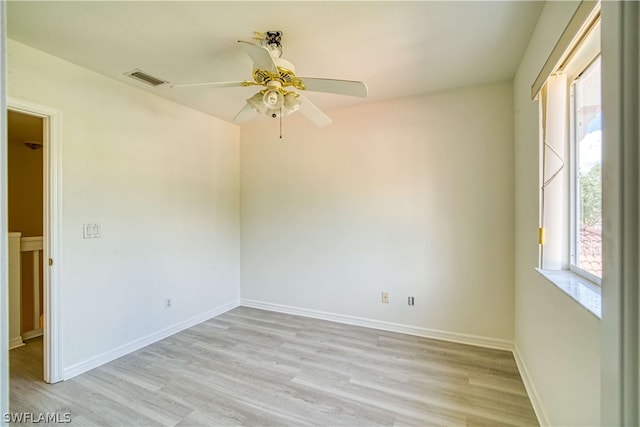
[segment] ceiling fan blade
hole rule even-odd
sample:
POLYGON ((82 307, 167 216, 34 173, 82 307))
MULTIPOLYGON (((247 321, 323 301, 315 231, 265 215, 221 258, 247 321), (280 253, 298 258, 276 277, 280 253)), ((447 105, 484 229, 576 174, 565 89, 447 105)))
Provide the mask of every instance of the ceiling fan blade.
POLYGON ((301 77, 301 78, 306 90, 311 91, 323 92, 362 97, 366 97, 368 93, 368 88, 364 82, 356 81, 341 80, 331 79, 315 78, 301 77))
POLYGON ((316 106, 307 98, 299 94, 299 98, 301 102, 299 111, 312 122, 319 127, 323 127, 332 123, 332 119, 316 106))
POLYGON ((272 56, 267 48, 243 41, 237 41, 240 45, 250 57, 254 63, 254 68, 265 70, 273 74, 278 75, 277 67, 272 56))
POLYGON ((216 88, 227 87, 239 87, 246 86, 248 82, 242 81, 230 81, 228 82, 209 82, 203 83, 183 84, 171 85, 171 88, 187 87, 202 86, 208 86, 216 88))
POLYGON ((243 123, 250 120, 256 116, 256 112, 252 109, 250 105, 245 103, 244 107, 240 110, 233 120, 234 123, 243 123))

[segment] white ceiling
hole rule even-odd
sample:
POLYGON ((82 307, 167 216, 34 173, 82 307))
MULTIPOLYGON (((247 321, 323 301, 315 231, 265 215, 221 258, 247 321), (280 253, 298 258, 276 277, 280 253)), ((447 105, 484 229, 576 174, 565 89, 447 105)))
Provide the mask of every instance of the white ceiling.
POLYGON ((8 1, 8 34, 9 38, 70 61, 118 80, 226 120, 231 120, 257 88, 188 88, 150 87, 122 74, 136 68, 175 84, 250 79, 252 63, 237 45, 236 40, 250 41, 254 31, 283 30, 283 57, 295 64, 297 76, 363 80, 369 86, 369 97, 365 99, 309 92, 306 96, 324 110, 353 105, 427 93, 451 88, 512 78, 543 6, 542 2, 509 1, 433 2, 363 1, 303 2, 141 1, 71 1, 8 1))

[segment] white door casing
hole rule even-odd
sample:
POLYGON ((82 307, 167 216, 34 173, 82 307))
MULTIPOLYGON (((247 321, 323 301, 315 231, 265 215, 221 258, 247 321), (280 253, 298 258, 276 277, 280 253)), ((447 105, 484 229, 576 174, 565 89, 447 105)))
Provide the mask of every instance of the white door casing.
POLYGON ((62 184, 61 180, 62 166, 62 115, 60 111, 49 107, 9 97, 7 101, 7 109, 21 113, 42 118, 44 131, 43 139, 44 173, 44 215, 43 237, 44 241, 44 272, 43 296, 44 314, 43 340, 44 358, 44 380, 48 383, 55 383, 63 380, 63 375, 61 351, 61 330, 60 326, 61 312, 61 282, 62 262, 61 258, 62 238, 62 184))

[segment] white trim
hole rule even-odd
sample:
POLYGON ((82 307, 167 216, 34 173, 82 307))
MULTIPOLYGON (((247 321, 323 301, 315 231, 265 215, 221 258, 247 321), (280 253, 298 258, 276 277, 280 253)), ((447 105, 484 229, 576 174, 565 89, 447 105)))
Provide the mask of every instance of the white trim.
POLYGON ((20 243, 22 244, 20 248, 21 252, 26 252, 43 250, 43 236, 37 236, 35 237, 21 237, 20 243))
POLYGON ((569 271, 581 277, 587 281, 597 286, 601 287, 602 283, 601 278, 598 277, 574 264, 569 264, 569 271))
POLYGON ((24 346, 25 344, 20 336, 19 336, 9 340, 9 350, 12 350, 16 348, 24 346))
POLYGON ((9 277, 8 281, 9 309, 9 349, 22 345, 21 332, 22 325, 21 316, 22 299, 21 282, 21 257, 20 248, 21 232, 9 233, 8 256, 8 273, 9 277))
POLYGON ((567 59, 571 57, 576 45, 580 42, 582 37, 590 28, 600 12, 600 0, 595 1, 589 0, 583 0, 578 6, 571 19, 548 57, 531 87, 531 99, 535 100, 550 75, 563 66, 567 59))
POLYGON ((32 298, 33 302, 32 308, 33 312, 33 327, 40 325, 41 318, 40 316, 42 311, 40 301, 40 268, 41 270, 40 261, 40 251, 33 251, 32 254, 32 284, 33 294, 32 298))
POLYGON ((545 412, 540 398, 535 387, 531 376, 522 357, 517 345, 514 344, 513 352, 515 361, 535 413, 538 419, 540 426, 547 426, 551 425, 545 412))
POLYGON ((382 330, 435 339, 482 347, 509 351, 513 350, 513 342, 511 341, 487 337, 451 332, 371 319, 328 312, 283 305, 249 299, 241 299, 241 305, 247 307, 325 320, 346 324, 366 327, 374 329, 382 330))
POLYGON ((64 369, 64 380, 67 380, 95 368, 135 351, 159 341, 170 336, 208 320, 235 308, 240 305, 238 300, 237 299, 201 314, 169 327, 128 343, 82 362, 77 363, 64 369))
POLYGON ((545 270, 536 268, 535 270, 547 280, 561 290, 568 296, 600 320, 602 319, 602 290, 600 286, 569 270, 545 270))
POLYGON ((44 335, 43 345, 44 355, 44 380, 49 383, 54 383, 62 380, 61 320, 62 232, 62 114, 59 110, 46 106, 19 99, 8 97, 7 102, 8 109, 44 119, 44 189, 44 228, 43 232, 44 246, 43 260, 46 267, 43 272, 44 280, 43 288, 44 292, 44 335), (54 259, 54 265, 48 266, 48 259, 54 259))
POLYGON ((601 425, 640 425, 640 191, 638 169, 640 165, 640 150, 638 146, 640 135, 640 39, 639 35, 640 7, 639 2, 612 2, 604 1, 602 9, 602 40, 603 62, 602 66, 603 126, 603 190, 603 217, 605 221, 603 229, 603 314, 601 328, 601 425))
MULTIPOLYGON (((579 276, 581 276, 587 280, 600 286, 602 283, 601 278, 583 269, 577 265, 579 258, 579 248, 578 241, 580 234, 579 230, 580 226, 581 208, 579 201, 578 182, 579 169, 578 164, 578 158, 580 153, 578 147, 580 141, 576 140, 577 129, 578 125, 576 118, 577 103, 576 84, 583 75, 594 68, 599 60, 601 69, 601 53, 599 36, 600 32, 591 34, 588 39, 581 41, 578 50, 590 49, 595 51, 588 55, 589 62, 576 67, 572 74, 568 78, 571 97, 569 104, 569 156, 570 167, 569 176, 569 251, 570 249, 568 269, 579 276), (598 38, 596 44, 592 41, 596 35, 598 38)), ((587 123, 582 125, 586 127, 587 123)))
MULTIPOLYGON (((6 1, 0 1, 0 123, 0 255, 0 415, 10 412, 9 399, 9 352, 8 348, 9 334, 8 322, 9 318, 8 271, 8 241, 7 232, 8 228, 7 197, 8 193, 7 174, 7 129, 5 112, 7 107, 6 98, 7 81, 6 16, 6 1)), ((7 426, 8 424, 3 415, 0 420, 0 426, 7 426)))
POLYGON ((22 336, 21 334, 23 340, 27 340, 39 337, 43 335, 43 330, 42 328, 38 328, 22 333, 22 336))

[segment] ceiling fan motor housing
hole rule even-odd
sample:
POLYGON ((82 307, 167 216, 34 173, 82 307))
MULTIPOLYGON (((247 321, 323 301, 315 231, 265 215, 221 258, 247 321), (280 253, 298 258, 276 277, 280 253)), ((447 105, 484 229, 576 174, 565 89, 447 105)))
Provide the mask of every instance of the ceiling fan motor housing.
POLYGON ((295 66, 290 62, 281 58, 273 58, 278 70, 278 75, 265 70, 254 68, 253 77, 256 84, 266 86, 272 82, 278 82, 284 86, 291 86, 304 91, 304 86, 299 78, 296 77, 295 72, 295 66))

